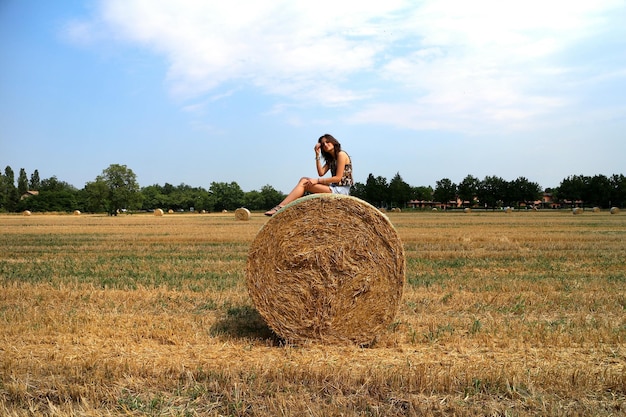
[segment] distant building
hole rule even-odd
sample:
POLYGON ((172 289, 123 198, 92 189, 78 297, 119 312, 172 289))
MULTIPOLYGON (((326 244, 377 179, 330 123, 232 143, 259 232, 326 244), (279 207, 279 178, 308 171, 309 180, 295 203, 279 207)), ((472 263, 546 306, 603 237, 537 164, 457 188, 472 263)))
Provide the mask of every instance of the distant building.
POLYGON ((20 197, 20 200, 23 200, 32 196, 37 196, 39 193, 39 191, 31 190, 29 190, 20 197))

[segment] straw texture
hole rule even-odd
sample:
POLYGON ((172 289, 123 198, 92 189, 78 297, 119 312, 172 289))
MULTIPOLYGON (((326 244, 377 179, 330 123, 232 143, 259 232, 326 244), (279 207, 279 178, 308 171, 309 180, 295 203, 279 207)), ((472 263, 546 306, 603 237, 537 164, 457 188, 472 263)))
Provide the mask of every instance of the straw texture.
POLYGON ((246 221, 250 219, 250 212, 248 209, 244 208, 239 208, 235 210, 235 216, 236 220, 239 220, 246 221))
POLYGON ((301 198, 283 208, 268 221, 257 234, 250 248, 246 270, 246 280, 249 293, 259 313, 276 333, 290 343, 315 342, 334 344, 341 343, 371 344, 377 335, 391 323, 397 312, 402 295, 405 279, 405 260, 403 246, 395 230, 387 217, 371 205, 355 197, 326 194, 316 194, 301 198))

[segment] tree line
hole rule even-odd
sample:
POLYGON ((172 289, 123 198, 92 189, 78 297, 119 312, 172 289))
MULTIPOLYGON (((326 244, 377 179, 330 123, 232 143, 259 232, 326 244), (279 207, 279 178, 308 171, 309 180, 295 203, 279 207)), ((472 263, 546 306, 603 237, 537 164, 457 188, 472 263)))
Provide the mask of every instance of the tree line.
MULTIPOLYGON (((182 184, 176 186, 169 184, 140 187, 133 171, 125 165, 112 164, 92 181, 86 183, 82 190, 54 177, 41 180, 37 169, 29 176, 22 167, 17 177, 9 165, 0 175, 0 212, 17 212, 28 210, 35 212, 67 212, 77 210, 84 212, 116 214, 125 211, 151 211, 158 208, 179 211, 222 211, 245 207, 251 210, 265 210, 276 205, 284 198, 284 194, 267 184, 259 190, 244 192, 236 182, 211 182, 208 189, 182 184)), ((542 199, 544 193, 550 193, 553 201, 566 205, 595 206, 606 208, 614 206, 622 208, 626 202, 626 178, 623 174, 586 176, 578 175, 566 177, 557 188, 542 190, 539 185, 523 177, 508 181, 496 176, 488 176, 481 180, 469 174, 458 185, 447 178, 437 181, 434 189, 430 186, 411 186, 397 173, 389 182, 385 177, 369 174, 365 183, 355 182, 351 194, 377 207, 391 208, 396 207, 405 208, 412 202, 420 202, 424 205, 445 205, 458 200, 465 206, 490 208, 494 209, 507 206, 514 207, 532 204, 542 199)))

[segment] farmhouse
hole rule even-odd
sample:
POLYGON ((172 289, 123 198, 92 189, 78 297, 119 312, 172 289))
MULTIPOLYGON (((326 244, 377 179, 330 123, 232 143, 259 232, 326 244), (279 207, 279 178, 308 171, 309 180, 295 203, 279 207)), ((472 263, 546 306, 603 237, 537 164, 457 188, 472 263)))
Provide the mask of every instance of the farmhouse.
POLYGON ((40 191, 30 190, 20 196, 20 200, 23 200, 32 196, 36 196, 40 193, 38 192, 40 191))

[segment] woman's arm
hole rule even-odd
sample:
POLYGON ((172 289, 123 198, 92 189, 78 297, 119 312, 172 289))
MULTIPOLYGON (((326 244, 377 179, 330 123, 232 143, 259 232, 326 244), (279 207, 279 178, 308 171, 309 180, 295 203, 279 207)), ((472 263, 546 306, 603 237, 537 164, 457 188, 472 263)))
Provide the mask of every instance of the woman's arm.
MULTIPOLYGON (((318 184, 326 184, 326 185, 339 182, 343 176, 345 165, 348 163, 349 159, 348 155, 342 150, 337 157, 337 169, 335 175, 331 177, 327 178, 322 178, 318 179, 318 184)), ((318 167, 318 173, 320 173, 320 176, 324 175, 329 169, 325 164, 323 168, 325 170, 321 174, 318 167)))
POLYGON ((321 144, 317 143, 314 148, 316 155, 316 166, 318 174, 320 177, 324 175, 325 175, 329 168, 326 164, 322 165, 321 158, 320 150, 321 148, 321 144))

